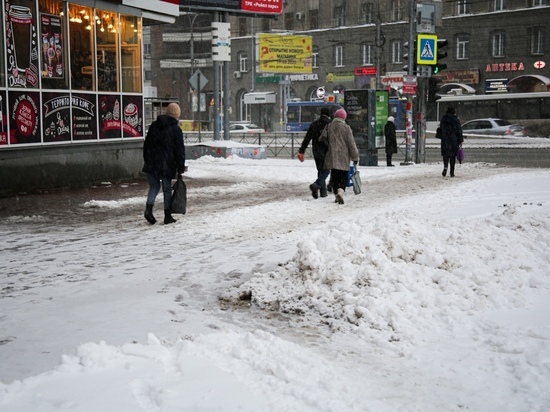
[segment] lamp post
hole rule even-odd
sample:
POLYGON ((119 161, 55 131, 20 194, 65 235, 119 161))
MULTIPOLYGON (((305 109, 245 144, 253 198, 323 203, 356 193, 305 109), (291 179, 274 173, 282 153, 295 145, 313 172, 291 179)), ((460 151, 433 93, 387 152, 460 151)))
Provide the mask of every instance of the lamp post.
MULTIPOLYGON (((198 13, 181 12, 180 15, 185 15, 188 17, 190 25, 190 60, 191 74, 192 76, 195 70, 194 45, 194 24, 197 17, 200 14, 198 13)), ((197 90, 197 109, 199 121, 200 124, 200 90, 197 90)), ((195 113, 193 109, 193 100, 191 97, 191 109, 192 121, 195 122, 195 113)), ((199 133, 201 127, 199 123, 199 133)))

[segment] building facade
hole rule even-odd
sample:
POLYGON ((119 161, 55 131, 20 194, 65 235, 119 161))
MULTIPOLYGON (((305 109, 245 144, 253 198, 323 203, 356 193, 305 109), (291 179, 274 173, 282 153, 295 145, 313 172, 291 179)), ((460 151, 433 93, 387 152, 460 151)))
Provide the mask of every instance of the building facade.
MULTIPOLYGON (((250 120, 260 123, 264 117, 278 120, 280 101, 260 110, 244 103, 244 96, 250 92, 280 92, 279 83, 289 81, 289 98, 297 100, 312 100, 317 98, 317 89, 321 88, 338 100, 338 95, 347 89, 387 87, 395 93, 400 91, 407 62, 404 56, 408 53, 410 2, 401 0, 374 1, 364 0, 310 0, 302 2, 285 2, 283 15, 276 19, 252 19, 244 17, 232 17, 232 103, 234 120, 250 120), (311 35, 313 40, 312 74, 272 74, 258 72, 257 36, 261 32, 311 35)), ((436 34, 448 41, 446 63, 448 68, 436 75, 438 92, 443 93, 450 91, 477 94, 518 91, 547 91, 550 84, 550 67, 548 60, 550 37, 547 22, 550 17, 550 7, 546 0, 490 0, 479 2, 463 0, 435 2, 442 15, 437 21, 436 34)), ((270 123, 275 130, 280 121, 274 121, 270 123)))

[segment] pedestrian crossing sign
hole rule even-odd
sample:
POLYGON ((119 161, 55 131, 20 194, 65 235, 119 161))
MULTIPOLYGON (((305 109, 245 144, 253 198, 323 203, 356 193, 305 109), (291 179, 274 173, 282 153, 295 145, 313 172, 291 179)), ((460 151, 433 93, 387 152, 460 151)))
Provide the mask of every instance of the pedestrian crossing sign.
POLYGON ((437 35, 429 34, 417 34, 417 52, 416 61, 417 65, 433 65, 437 64, 437 35))

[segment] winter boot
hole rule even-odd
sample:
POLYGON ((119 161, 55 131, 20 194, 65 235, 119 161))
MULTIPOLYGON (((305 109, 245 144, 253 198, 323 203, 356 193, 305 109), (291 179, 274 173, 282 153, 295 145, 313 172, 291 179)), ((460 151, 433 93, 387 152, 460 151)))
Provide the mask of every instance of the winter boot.
POLYGON ((315 183, 314 183, 309 186, 309 187, 311 191, 312 195, 313 198, 316 199, 319 197, 319 188, 317 184, 315 183))
POLYGON ((172 216, 170 210, 165 210, 164 213, 165 215, 164 220, 164 224, 168 224, 176 222, 176 221, 172 216))
POLYGON ((325 188, 321 188, 320 191, 320 197, 323 198, 327 197, 328 196, 327 189, 325 188))
POLYGON ((335 197, 335 202, 339 204, 344 204, 344 189, 340 188, 339 188, 335 197))
POLYGON ((145 219, 151 224, 155 224, 156 222, 156 220, 154 216, 153 215, 153 205, 147 204, 146 203, 146 208, 144 214, 145 219))
POLYGON ((443 177, 445 177, 447 173, 447 168, 444 168, 442 174, 443 177))

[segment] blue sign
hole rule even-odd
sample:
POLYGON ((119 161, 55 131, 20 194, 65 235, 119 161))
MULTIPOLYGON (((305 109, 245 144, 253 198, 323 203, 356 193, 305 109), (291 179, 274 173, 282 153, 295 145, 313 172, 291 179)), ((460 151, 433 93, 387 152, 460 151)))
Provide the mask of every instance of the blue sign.
POLYGON ((437 64, 437 36, 429 34, 417 34, 417 52, 416 61, 417 65, 433 65, 437 64))

